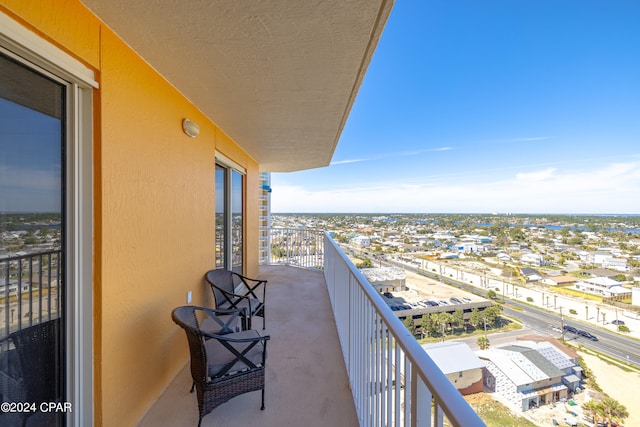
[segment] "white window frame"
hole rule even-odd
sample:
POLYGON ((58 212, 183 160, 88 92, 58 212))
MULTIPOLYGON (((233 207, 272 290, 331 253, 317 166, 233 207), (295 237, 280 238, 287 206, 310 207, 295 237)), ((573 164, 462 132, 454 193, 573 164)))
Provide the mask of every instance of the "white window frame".
MULTIPOLYGON (((243 258, 242 267, 246 269, 246 220, 247 216, 246 209, 246 169, 241 166, 229 158, 216 151, 215 154, 215 164, 221 166, 230 171, 235 171, 239 173, 243 176, 243 198, 242 202, 243 206, 243 240, 242 244, 243 250, 243 258)), ((231 265, 225 267, 233 270, 233 243, 230 229, 225 229, 224 232, 226 241, 225 250, 225 259, 231 260, 231 265)), ((225 221, 231 228, 232 220, 232 195, 231 180, 226 185, 230 187, 225 189, 226 193, 225 205, 229 207, 226 213, 225 221)), ((230 180, 232 174, 228 174, 230 180)), ((240 273, 245 274, 244 271, 240 273)))
POLYGON ((72 404, 72 412, 67 413, 67 426, 85 426, 94 424, 93 325, 93 157, 92 90, 98 87, 93 71, 65 52, 30 31, 0 11, 0 49, 7 55, 65 84, 67 88, 66 157, 67 164, 66 177, 66 268, 67 288, 66 313, 67 395, 64 399, 72 404))

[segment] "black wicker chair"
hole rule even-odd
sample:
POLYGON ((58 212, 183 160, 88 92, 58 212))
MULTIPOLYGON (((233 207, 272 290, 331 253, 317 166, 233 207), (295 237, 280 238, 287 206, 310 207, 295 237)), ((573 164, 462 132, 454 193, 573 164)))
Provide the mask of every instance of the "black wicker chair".
POLYGON ((183 306, 173 309, 172 320, 184 329, 189 344, 191 360, 190 362, 192 378, 196 387, 199 411, 199 427, 203 418, 219 405, 239 395, 253 391, 262 390, 261 409, 264 409, 265 391, 265 374, 266 346, 269 336, 261 336, 257 331, 249 330, 238 332, 231 332, 224 326, 222 332, 229 332, 225 334, 206 333, 201 326, 203 318, 219 319, 221 315, 227 316, 233 313, 242 313, 244 310, 216 310, 192 306, 183 306))
POLYGON ((217 309, 246 309, 248 316, 248 324, 245 329, 252 329, 252 317, 257 316, 262 317, 263 329, 265 329, 265 312, 266 280, 252 279, 234 272, 222 269, 215 269, 206 273, 206 280, 210 284, 214 297, 217 309))
MULTIPOLYGON (((60 334, 60 317, 19 330, 11 334, 10 338, 14 344, 20 366, 21 376, 20 380, 23 390, 24 401, 38 405, 43 402, 59 401, 62 396, 60 370, 60 351, 62 346, 60 334)), ((25 413, 22 419, 23 425, 26 425, 27 420, 32 413, 25 413)))

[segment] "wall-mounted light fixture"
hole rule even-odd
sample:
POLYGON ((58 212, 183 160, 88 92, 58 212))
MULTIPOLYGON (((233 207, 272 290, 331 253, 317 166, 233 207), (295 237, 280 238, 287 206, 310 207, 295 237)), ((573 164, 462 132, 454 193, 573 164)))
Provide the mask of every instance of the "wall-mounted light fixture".
POLYGON ((182 124, 182 126, 184 133, 193 138, 194 138, 198 135, 200 130, 198 125, 188 119, 183 119, 182 124))

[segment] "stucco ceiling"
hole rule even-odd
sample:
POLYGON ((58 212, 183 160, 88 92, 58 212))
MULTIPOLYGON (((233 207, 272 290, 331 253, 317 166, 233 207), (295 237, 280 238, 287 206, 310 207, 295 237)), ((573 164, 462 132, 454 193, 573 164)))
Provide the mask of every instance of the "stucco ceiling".
POLYGON ((283 172, 326 166, 330 161, 364 75, 392 7, 393 0, 269 0, 81 0, 91 10, 225 132, 259 162, 262 171, 283 172))

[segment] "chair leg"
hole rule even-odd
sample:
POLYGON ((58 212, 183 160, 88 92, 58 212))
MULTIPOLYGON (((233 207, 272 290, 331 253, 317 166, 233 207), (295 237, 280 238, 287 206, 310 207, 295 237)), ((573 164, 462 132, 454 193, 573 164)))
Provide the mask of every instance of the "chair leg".
POLYGON ((200 416, 199 418, 198 427, 201 427, 202 418, 204 417, 200 416))
POLYGON ((195 381, 192 382, 192 386, 190 392, 191 393, 193 393, 195 388, 195 381))
POLYGON ((261 410, 264 410, 265 408, 265 388, 263 388, 262 391, 262 399, 261 410))

